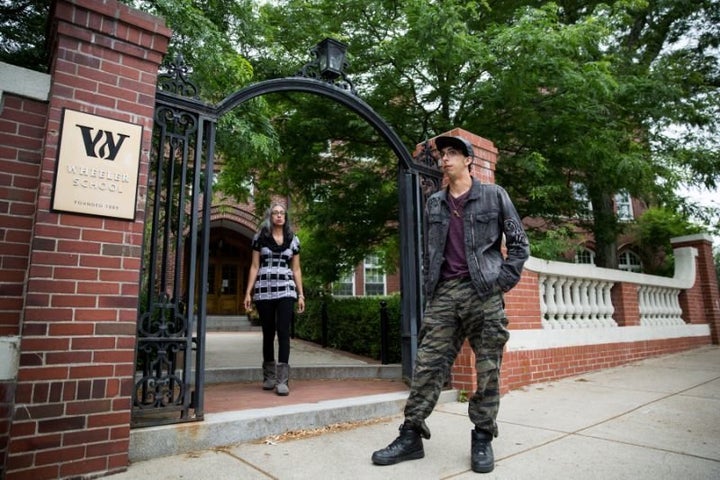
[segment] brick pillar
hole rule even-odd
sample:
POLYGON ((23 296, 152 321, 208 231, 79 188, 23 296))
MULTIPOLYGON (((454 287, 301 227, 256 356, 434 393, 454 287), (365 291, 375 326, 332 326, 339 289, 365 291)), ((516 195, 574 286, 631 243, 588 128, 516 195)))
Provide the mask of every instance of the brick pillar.
POLYGON ((612 287, 611 294, 611 299, 614 310, 613 317, 619 326, 640 326, 640 316, 638 294, 639 285, 625 282, 618 282, 612 287))
POLYGON ((161 20, 110 0, 57 0, 51 22, 51 77, 47 127, 40 171, 40 183, 31 233, 30 265, 27 275, 20 345, 20 362, 6 466, 6 480, 88 478, 122 470, 127 468, 138 296, 148 164, 153 122, 154 98, 157 73, 171 34, 161 20), (62 108, 77 110, 143 126, 139 183, 135 221, 50 211, 62 108))
POLYGON ((477 388, 477 377, 475 365, 475 355, 467 340, 465 340, 452 368, 451 375, 451 387, 457 390, 466 392, 469 398, 474 393, 477 388))
POLYGON ((505 294, 506 312, 509 322, 508 328, 511 330, 516 329, 542 329, 542 316, 539 283, 539 276, 537 272, 529 270, 526 265, 524 269, 519 283, 509 292, 505 294))
POLYGON ((40 169, 47 112, 47 101, 49 85, 49 75, 23 69, 0 62, 0 188, 0 282, 0 479, 4 478, 6 455, 15 396, 19 353, 19 337, 24 301, 24 288, 30 257, 30 241, 40 176, 40 169))
POLYGON ((714 262, 712 248, 712 238, 707 234, 698 234, 670 239, 673 248, 690 247, 697 249, 698 253, 696 260, 696 282, 692 288, 681 292, 679 300, 684 313, 685 321, 693 324, 702 323, 710 324, 712 344, 720 344, 720 294, 714 262))

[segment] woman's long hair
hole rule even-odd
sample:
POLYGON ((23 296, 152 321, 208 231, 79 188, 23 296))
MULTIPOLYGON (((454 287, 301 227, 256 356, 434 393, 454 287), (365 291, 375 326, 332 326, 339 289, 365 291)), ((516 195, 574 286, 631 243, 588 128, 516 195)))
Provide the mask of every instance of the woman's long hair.
POLYGON ((285 212, 285 222, 283 226, 283 235, 285 242, 286 242, 292 238, 294 234, 292 230, 291 224, 288 212, 288 210, 284 204, 277 202, 273 202, 265 212, 263 220, 261 223, 260 232, 260 236, 264 238, 270 238, 272 235, 272 212, 275 207, 281 207, 285 212))

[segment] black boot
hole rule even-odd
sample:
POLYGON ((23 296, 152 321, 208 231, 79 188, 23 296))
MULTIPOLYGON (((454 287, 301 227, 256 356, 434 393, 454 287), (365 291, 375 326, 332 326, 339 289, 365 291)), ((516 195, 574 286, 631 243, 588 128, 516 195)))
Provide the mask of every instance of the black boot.
POLYGON ((374 452, 372 456, 372 463, 379 465, 392 465, 403 461, 424 458, 424 450, 421 435, 419 431, 411 426, 404 424, 399 427, 399 436, 389 445, 385 448, 374 452))
POLYGON ((492 441, 493 437, 490 433, 473 429, 471 433, 471 467, 474 472, 481 473, 490 473, 494 468, 494 456, 492 446, 492 441))

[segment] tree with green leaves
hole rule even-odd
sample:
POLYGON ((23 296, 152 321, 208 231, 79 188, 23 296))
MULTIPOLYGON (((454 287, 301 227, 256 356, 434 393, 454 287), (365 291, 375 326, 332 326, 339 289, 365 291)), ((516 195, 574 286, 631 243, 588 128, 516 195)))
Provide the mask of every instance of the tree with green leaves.
POLYGON ((715 25, 719 7, 717 2, 617 2, 610 7, 600 5, 570 24, 563 22, 562 10, 551 4, 539 10, 525 10, 514 23, 498 58, 523 57, 502 70, 506 78, 483 93, 484 98, 496 98, 493 109, 503 112, 500 121, 480 127, 488 131, 506 153, 499 167, 499 178, 521 199, 520 209, 534 216, 550 217, 559 214, 560 220, 582 210, 584 200, 589 200, 592 208, 580 223, 593 233, 597 245, 596 258, 600 266, 616 267, 617 239, 628 224, 619 221, 613 209, 613 195, 625 191, 651 205, 663 205, 680 210, 684 206, 674 193, 682 182, 717 188, 718 144, 709 135, 718 127, 714 112, 718 99, 718 68, 712 47, 717 41, 715 25), (672 137, 668 128, 682 125, 696 135, 706 135, 702 143, 692 136, 672 137), (691 34, 697 35, 696 44, 670 46, 691 34), (697 21, 694 32, 688 25, 694 17, 697 21), (572 191, 578 186, 583 194, 578 198, 572 191), (513 182, 514 178, 532 179, 524 183, 513 182))
MULTIPOLYGON (((510 191, 522 216, 544 218, 553 226, 575 220, 594 234, 597 264, 616 267, 617 237, 631 225, 619 221, 613 207, 614 196, 621 191, 684 217, 708 215, 675 193, 682 184, 716 190, 720 171, 717 116, 719 72, 717 58, 720 22, 719 0, 621 0, 606 2, 590 0, 521 0, 489 1, 281 0, 257 3, 248 0, 141 0, 127 2, 163 17, 174 32, 170 58, 181 52, 189 64, 205 98, 214 102, 252 82, 294 75, 308 59, 308 49, 327 35, 349 44, 349 74, 360 96, 394 128, 409 147, 457 126, 491 139, 501 152, 496 179, 510 191)), ((291 195, 308 238, 325 244, 305 265, 328 263, 323 252, 334 247, 345 266, 378 248, 392 251, 397 222, 395 162, 385 146, 365 123, 324 99, 301 94, 276 94, 251 101, 222 118, 218 135, 218 159, 224 166, 218 187, 241 200, 253 193, 261 206, 271 193, 291 195)), ((335 279, 343 269, 331 265, 321 271, 327 281, 335 279)))
MULTIPOLYGON (((405 1, 401 2, 301 2, 291 0, 268 3, 263 11, 271 33, 282 30, 282 37, 268 35, 267 40, 290 53, 311 42, 316 32, 333 35, 350 44, 351 70, 361 94, 411 145, 458 125, 493 140, 501 151, 497 180, 511 191, 523 216, 544 217, 560 225, 572 217, 594 234, 599 266, 617 267, 617 238, 629 225, 618 220, 613 199, 620 192, 688 214, 687 204, 674 193, 682 183, 715 188, 718 171, 718 145, 712 134, 717 129, 718 73, 716 54, 719 6, 717 1, 617 1, 608 5, 592 1, 522 2, 405 1)), ((320 122, 307 120, 311 129, 320 122)))
POLYGON ((701 228, 697 225, 691 223, 681 215, 668 209, 657 207, 652 207, 644 212, 637 220, 633 226, 631 231, 637 239, 637 252, 643 264, 645 273, 657 275, 672 276, 674 272, 674 256, 672 246, 670 242, 672 238, 701 232, 701 228))
POLYGON ((47 47, 46 39, 51 0, 0 0, 0 61, 11 64, 46 73, 48 68, 47 47))
MULTIPOLYGON (((165 63, 181 58, 191 69, 190 78, 199 88, 199 98, 209 103, 216 103, 255 80, 253 65, 237 46, 255 35, 257 26, 252 20, 256 14, 255 2, 248 0, 126 0, 127 3, 164 19, 173 32, 165 63)), ((225 185, 227 193, 245 199, 251 194, 247 187, 252 176, 252 158, 276 158, 279 153, 276 135, 268 119, 271 114, 262 99, 257 99, 226 114, 218 122, 216 164, 227 165, 236 174, 232 185, 225 185)))

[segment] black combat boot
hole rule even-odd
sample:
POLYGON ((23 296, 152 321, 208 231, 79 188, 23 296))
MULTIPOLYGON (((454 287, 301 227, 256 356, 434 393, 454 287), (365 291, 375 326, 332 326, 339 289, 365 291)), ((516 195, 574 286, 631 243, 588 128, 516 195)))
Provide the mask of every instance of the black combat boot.
POLYGON ((490 473, 494 468, 494 456, 491 441, 492 443, 493 435, 487 432, 473 429, 471 433, 471 467, 474 472, 481 473, 490 473))
POLYGON ((403 461, 424 458, 424 451, 421 434, 417 429, 410 425, 403 423, 399 429, 399 436, 389 445, 385 448, 374 452, 372 456, 372 463, 379 465, 392 465, 403 461))

